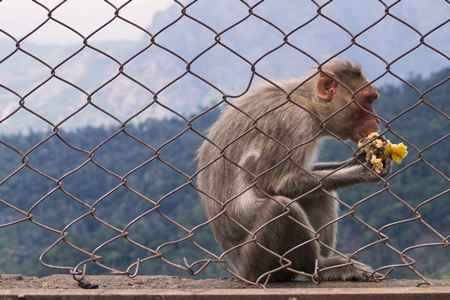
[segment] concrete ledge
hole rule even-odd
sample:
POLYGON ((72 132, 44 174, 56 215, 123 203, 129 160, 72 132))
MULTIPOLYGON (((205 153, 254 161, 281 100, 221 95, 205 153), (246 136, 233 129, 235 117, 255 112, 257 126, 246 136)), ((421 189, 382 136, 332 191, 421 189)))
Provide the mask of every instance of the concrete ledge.
POLYGON ((32 290, 28 289, 24 290, 2 290, 0 293, 0 299, 4 300, 8 299, 26 299, 30 300, 39 299, 68 299, 72 300, 79 299, 110 299, 114 300, 125 299, 163 299, 167 300, 174 299, 180 300, 197 299, 201 300, 238 299, 252 300, 261 299, 281 299, 298 300, 303 299, 322 299, 345 300, 349 299, 376 300, 391 300, 393 299, 412 300, 422 299, 427 300, 439 299, 446 300, 450 299, 450 287, 432 288, 429 287, 401 288, 311 288, 283 289, 279 288, 273 289, 226 289, 216 290, 201 289, 179 290, 155 289, 123 290, 125 289, 113 290, 86 290, 78 289, 32 290))
POLYGON ((139 276, 133 279, 122 276, 89 276, 85 278, 94 284, 98 285, 98 289, 83 289, 79 287, 73 277, 68 275, 56 275, 40 278, 17 275, 0 275, 0 300, 21 299, 114 299, 182 299, 216 300, 223 299, 284 299, 289 300, 318 299, 347 300, 357 299, 366 300, 385 300, 389 299, 416 300, 450 299, 450 280, 430 280, 431 285, 416 286, 422 282, 415 280, 386 280, 379 283, 365 282, 325 282, 315 285, 310 282, 293 282, 268 284, 267 289, 259 289, 235 279, 217 279, 197 280, 171 276, 139 276))

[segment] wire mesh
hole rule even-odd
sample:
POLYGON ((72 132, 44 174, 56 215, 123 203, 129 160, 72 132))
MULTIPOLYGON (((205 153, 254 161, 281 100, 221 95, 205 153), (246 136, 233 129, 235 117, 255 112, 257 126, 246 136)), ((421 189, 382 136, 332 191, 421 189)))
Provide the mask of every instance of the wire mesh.
MULTIPOLYGON (((102 1, 105 10, 110 12, 109 18, 89 34, 84 34, 57 16, 70 2, 29 1, 25 3, 46 15, 20 38, 0 28, 0 33, 6 42, 0 57, 0 65, 21 69, 20 61, 32 61, 34 68, 43 70, 33 83, 4 79, 0 84, 3 111, 1 115, 3 161, 14 161, 15 168, 3 170, 0 179, 0 229, 4 231, 30 223, 28 230, 41 230, 52 237, 52 243, 36 243, 36 251, 43 249, 38 261, 48 269, 69 272, 79 281, 92 270, 135 277, 150 262, 158 261, 161 274, 176 269, 191 275, 200 275, 216 265, 242 280, 264 287, 271 276, 250 280, 235 272, 227 262, 227 254, 248 244, 254 244, 281 259, 279 269, 287 269, 317 282, 327 269, 316 266, 314 272, 293 269, 283 260, 288 253, 278 254, 258 242, 258 232, 274 220, 268 222, 254 233, 243 227, 251 238, 223 252, 214 247, 208 225, 227 211, 207 221, 199 210, 181 220, 174 217, 173 211, 201 205, 195 193, 211 196, 197 187, 196 178, 206 167, 195 170, 182 166, 166 153, 178 150, 181 159, 191 163, 197 147, 204 141, 216 143, 208 138, 201 120, 217 116, 217 111, 225 107, 233 107, 254 122, 252 129, 258 129, 256 119, 234 104, 234 100, 250 92, 257 81, 278 85, 267 70, 273 68, 270 62, 287 51, 299 57, 303 68, 318 67, 354 48, 368 54, 384 68, 370 83, 376 83, 387 77, 394 78, 413 92, 414 103, 406 102, 389 115, 380 112, 384 133, 402 141, 410 147, 410 159, 362 199, 334 198, 341 206, 341 215, 324 227, 353 221, 374 236, 369 244, 358 245, 358 233, 344 231, 339 242, 353 252, 346 255, 319 240, 320 233, 292 219, 315 237, 295 249, 317 242, 353 265, 353 259, 368 249, 386 249, 397 256, 397 261, 375 267, 381 281, 395 269, 407 268, 427 284, 427 278, 415 266, 428 259, 421 256, 421 249, 449 246, 448 220, 435 220, 432 214, 422 215, 421 208, 448 206, 448 170, 426 158, 448 144, 449 106, 433 101, 433 91, 448 89, 448 76, 426 87, 416 86, 396 70, 397 64, 417 50, 425 48, 448 64, 448 51, 433 45, 432 36, 444 35, 450 19, 431 20, 427 29, 419 29, 395 11, 405 2, 374 1, 378 10, 370 24, 361 28, 351 28, 331 7, 345 4, 335 1, 293 1, 278 6, 302 12, 296 23, 287 25, 276 18, 276 13, 267 8, 270 1, 233 1, 226 12, 211 10, 207 18, 198 12, 210 7, 200 1, 175 1, 155 28, 145 28, 123 13, 134 1, 102 1), (36 52, 28 41, 50 24, 64 28, 78 42, 54 61, 36 52), (371 30, 388 22, 405 26, 415 34, 413 44, 405 43, 406 49, 394 49, 389 57, 378 53, 376 44, 366 43, 374 40, 371 30), (442 126, 437 126, 432 139, 427 143, 409 139, 397 122, 416 110, 431 110, 437 114, 442 126), (118 52, 107 50, 95 38, 117 22, 146 36, 137 47, 129 49, 126 57, 116 57, 118 52), (317 36, 317 45, 302 43, 300 38, 314 24, 339 31, 339 43, 326 58, 316 56, 315 50, 326 37, 317 36), (426 179, 428 175, 445 187, 419 200, 403 198, 391 183, 408 176, 410 185, 426 179), (367 205, 381 212, 381 204, 394 206, 411 217, 405 219, 376 217, 381 224, 375 225, 357 211, 367 205), (418 222, 433 238, 418 239, 407 247, 398 246, 392 227, 408 231, 408 226, 418 222), (185 51, 186 45, 169 42, 184 34, 183 27, 188 23, 198 29, 193 52, 185 51), (195 114, 189 112, 190 99, 205 96, 197 89, 199 85, 207 89, 212 101, 195 114), (148 176, 150 183, 171 182, 159 192, 138 186, 148 176), (75 138, 80 115, 90 120, 87 129, 78 131, 89 147, 75 138), (96 194, 80 194, 93 178, 102 178, 102 185, 95 188, 96 194), (71 90, 64 99, 55 99, 51 91, 63 87, 71 90), (131 146, 141 149, 137 163, 128 163, 131 146), (88 78, 78 79, 75 61, 88 69, 88 78), (221 64, 223 74, 212 74, 205 71, 209 64, 221 64), (110 161, 106 155, 115 149, 120 149, 123 160, 110 161), (134 70, 145 69, 147 59, 158 62, 141 77, 134 70), (7 192, 23 190, 26 199, 12 200, 7 192), (119 248, 132 254, 134 261, 122 260, 119 248), (264 48, 252 49, 246 42, 252 39, 263 44, 264 48), (226 21, 226 26, 219 27, 213 20, 219 13, 226 21), (153 130, 169 131, 167 140, 160 140, 153 130), (61 168, 48 168, 42 163, 53 159, 61 168), (226 66, 238 60, 241 66, 229 73, 226 66), (254 36, 257 27, 264 27, 268 36, 254 36), (151 119, 168 120, 155 130, 151 119), (56 118, 47 111, 49 107, 57 107, 60 112, 56 118), (415 173, 418 165, 427 167, 427 175, 415 173), (40 185, 46 192, 34 191, 29 180, 40 185), (183 256, 183 249, 194 249, 195 256, 183 256), (233 31, 242 26, 247 36, 238 36, 233 31), (92 227, 103 227, 102 235, 94 235, 92 227), (210 243, 195 238, 205 232, 210 243), (28 147, 19 146, 18 140, 28 139, 28 147), (111 126, 100 133, 96 131, 99 125, 111 126), (167 68, 172 68, 171 76, 162 77, 167 68), (185 142, 188 137, 195 140, 194 146, 185 142), (148 136, 141 135, 137 129, 147 130, 148 136), (164 238, 168 232, 177 232, 169 239, 164 238), (22 132, 29 128, 32 139, 22 132), (39 97, 46 99, 42 105, 37 104, 39 97), (86 246, 86 240, 94 243, 95 247, 86 246), (65 221, 64 215, 72 216, 70 222, 65 221), (177 129, 168 129, 175 121, 177 129), (57 261, 58 253, 65 256, 57 261)), ((357 149, 335 135, 338 144, 354 155, 357 149)), ((449 1, 440 1, 443 10, 449 10, 449 1)), ((241 195, 254 186, 256 182, 242 190, 241 195)), ((226 158, 240 169, 239 162, 226 158)), ((411 130, 422 125, 411 123, 411 130)), ((278 218, 289 214, 288 208, 278 218)), ((18 239, 32 239, 28 234, 18 239)), ((288 102, 290 92, 284 91, 288 102)), ((244 133, 234 140, 243 139, 244 133)), ((58 51, 56 46, 48 51, 58 51)))

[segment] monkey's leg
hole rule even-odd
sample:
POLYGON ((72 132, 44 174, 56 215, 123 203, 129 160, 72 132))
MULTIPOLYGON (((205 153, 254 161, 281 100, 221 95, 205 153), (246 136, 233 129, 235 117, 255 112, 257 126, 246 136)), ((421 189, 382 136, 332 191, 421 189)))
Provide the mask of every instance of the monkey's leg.
MULTIPOLYGON (((287 267, 302 271, 308 273, 313 273, 316 259, 320 258, 320 246, 315 240, 312 227, 307 216, 299 204, 286 197, 280 196, 276 196, 271 199, 266 199, 266 203, 258 212, 249 229, 253 233, 256 238, 256 242, 250 242, 238 247, 229 253, 228 257, 238 274, 251 281, 256 281, 260 276, 270 274, 270 281, 289 281, 296 277, 296 273, 286 270, 287 267), (285 260, 280 258, 287 253, 285 260), (291 266, 288 260, 292 262, 291 266)), ((247 241, 252 239, 252 236, 248 236, 247 241)))
POLYGON ((336 245, 337 225, 337 221, 339 208, 339 204, 337 200, 337 195, 334 191, 328 194, 324 192, 322 193, 317 192, 317 193, 299 199, 298 202, 305 213, 308 217, 308 219, 312 227, 320 236, 319 240, 327 246, 321 245, 321 256, 326 257, 331 256, 333 252, 330 248, 334 249, 336 245))
POLYGON ((321 193, 317 193, 312 196, 298 200, 303 210, 309 218, 310 223, 320 236, 319 240, 328 247, 321 245, 319 264, 319 268, 331 268, 320 273, 321 280, 335 280, 352 280, 367 281, 371 279, 372 269, 368 266, 356 261, 352 262, 354 266, 348 264, 348 259, 338 256, 332 256, 333 252, 330 248, 335 249, 337 229, 338 208, 337 193, 333 192, 328 193, 325 192, 321 193), (333 268, 333 266, 343 265, 345 266, 333 268))
MULTIPOLYGON (((260 209, 249 229, 255 235, 247 237, 247 241, 256 238, 255 242, 243 243, 234 250, 230 252, 228 256, 237 273, 248 280, 255 281, 259 279, 264 281, 267 275, 270 274, 270 281, 289 281, 295 278, 298 274, 285 269, 289 268, 310 274, 315 272, 316 259, 319 264, 319 269, 330 268, 320 273, 321 280, 360 280, 365 281, 370 280, 371 268, 358 262, 353 263, 361 269, 348 265, 348 259, 336 256, 328 257, 330 250, 323 247, 316 241, 315 226, 320 227, 337 218, 336 201, 332 196, 324 197, 322 195, 321 199, 309 199, 317 202, 324 201, 322 219, 310 222, 312 219, 298 202, 283 196, 277 196, 267 200, 266 204, 260 209), (340 265, 344 266, 332 268, 340 265), (325 252, 326 256, 321 254, 325 252)), ((336 226, 334 222, 329 229, 325 228, 319 232, 320 241, 332 247, 335 243, 336 226)), ((307 206, 309 213, 313 206, 307 206)), ((312 217, 317 217, 313 213, 312 217)))

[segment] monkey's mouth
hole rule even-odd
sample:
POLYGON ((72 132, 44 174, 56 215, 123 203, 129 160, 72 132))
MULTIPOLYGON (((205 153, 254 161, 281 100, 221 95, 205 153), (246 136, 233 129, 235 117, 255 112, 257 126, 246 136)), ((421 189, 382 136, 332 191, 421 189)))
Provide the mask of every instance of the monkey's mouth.
POLYGON ((358 132, 353 135, 352 140, 353 142, 358 143, 358 141, 368 136, 372 131, 360 131, 362 132, 358 132))
POLYGON ((367 137, 370 134, 374 132, 378 132, 379 128, 374 128, 374 130, 368 130, 357 132, 354 137, 355 139, 356 140, 352 140, 357 143, 360 140, 367 137))
POLYGON ((378 132, 378 130, 374 130, 376 131, 364 131, 359 133, 359 137, 362 138, 368 137, 369 135, 375 132, 378 132))

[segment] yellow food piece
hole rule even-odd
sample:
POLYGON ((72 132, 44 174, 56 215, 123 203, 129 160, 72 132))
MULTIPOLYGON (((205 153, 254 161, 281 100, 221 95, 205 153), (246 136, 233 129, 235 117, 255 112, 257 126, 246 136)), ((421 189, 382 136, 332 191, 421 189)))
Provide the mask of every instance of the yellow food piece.
POLYGON ((406 157, 408 153, 407 148, 403 143, 395 144, 391 144, 389 140, 390 148, 389 152, 390 151, 392 158, 397 164, 401 164, 402 161, 404 157, 406 157))
POLYGON ((380 158, 378 158, 375 156, 373 154, 371 160, 372 168, 376 173, 380 173, 383 167, 383 160, 380 158))
POLYGON ((391 155, 392 159, 398 164, 402 163, 403 158, 408 154, 407 147, 402 143, 397 144, 393 144, 388 140, 381 136, 377 132, 373 132, 368 134, 368 136, 358 141, 358 145, 366 154, 366 160, 370 160, 373 169, 376 173, 380 173, 383 167, 383 163, 387 156, 391 155))

